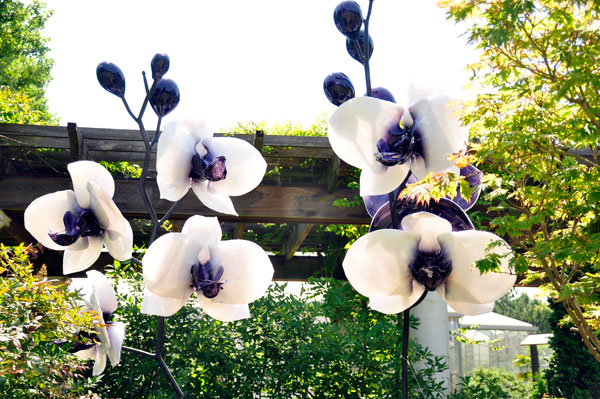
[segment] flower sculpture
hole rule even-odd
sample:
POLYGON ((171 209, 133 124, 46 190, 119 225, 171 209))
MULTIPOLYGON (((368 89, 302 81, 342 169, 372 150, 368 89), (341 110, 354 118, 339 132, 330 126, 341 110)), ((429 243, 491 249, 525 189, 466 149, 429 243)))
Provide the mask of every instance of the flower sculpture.
POLYGON ((104 243, 110 254, 116 259, 122 261, 130 259, 132 255, 133 235, 129 222, 124 218, 112 199, 115 189, 114 180, 108 171, 101 165, 91 161, 79 161, 67 165, 74 189, 61 191, 39 197, 28 206, 24 214, 25 228, 45 247, 56 250, 64 250, 63 265, 63 273, 68 274, 84 270, 91 266, 99 256, 104 243))
POLYGON ((266 163, 258 150, 243 140, 230 137, 215 137, 207 123, 200 121, 172 122, 166 125, 158 143, 157 154, 157 181, 161 197, 170 201, 177 201, 187 193, 190 187, 203 204, 209 208, 222 213, 237 215, 230 197, 246 194, 260 184, 266 170, 266 163))
POLYGON ((177 312, 185 303, 192 293, 196 291, 199 304, 208 315, 220 321, 232 321, 250 317, 248 304, 262 296, 270 284, 274 271, 268 256, 260 246, 245 240, 235 240, 221 241, 221 228, 216 217, 193 216, 184 223, 181 233, 169 233, 162 236, 152 243, 142 259, 145 288, 144 297, 141 308, 142 313, 167 317, 177 312))
POLYGON ((70 290, 80 290, 82 297, 82 310, 95 311, 98 315, 93 333, 80 332, 79 335, 86 338, 86 343, 76 342, 70 351, 75 353, 79 358, 95 360, 92 375, 98 375, 102 373, 106 366, 107 355, 113 367, 120 363, 121 350, 125 334, 125 325, 121 322, 111 320, 112 314, 117 308, 117 298, 110 282, 102 273, 95 271, 87 271, 88 279, 73 279, 70 290))
POLYGON ((371 97, 358 97, 343 103, 334 113, 329 120, 328 136, 333 150, 341 159, 353 166, 362 169, 360 179, 360 196, 387 194, 397 188, 403 181, 410 170, 418 179, 422 179, 430 172, 438 173, 450 170, 458 170, 446 156, 464 150, 468 137, 468 132, 452 114, 451 98, 441 95, 426 95, 421 91, 407 110, 392 102, 371 97))
POLYGON ((516 280, 516 276, 509 274, 508 262, 511 256, 509 247, 501 238, 491 233, 474 230, 453 231, 453 223, 430 212, 416 212, 405 215, 400 221, 401 230, 387 229, 373 231, 358 239, 348 250, 343 265, 347 278, 356 290, 370 299, 370 308, 385 313, 394 314, 409 308, 419 300, 426 290, 431 291, 436 290, 444 300, 460 313, 471 315, 492 311, 494 301, 508 292, 516 280), (500 272, 483 274, 474 266, 475 262, 485 257, 488 253, 497 256, 500 262, 500 272))

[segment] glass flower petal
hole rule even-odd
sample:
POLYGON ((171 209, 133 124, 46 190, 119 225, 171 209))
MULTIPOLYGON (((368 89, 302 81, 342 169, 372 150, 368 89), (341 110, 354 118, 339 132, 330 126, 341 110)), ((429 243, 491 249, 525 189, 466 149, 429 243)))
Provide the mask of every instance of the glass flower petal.
POLYGON ((81 237, 73 244, 65 249, 63 257, 63 274, 69 274, 85 270, 91 266, 99 257, 103 246, 103 241, 101 237, 95 236, 91 236, 87 237, 81 237))
POLYGON ((188 124, 183 122, 173 122, 166 125, 158 143, 157 150, 157 162, 156 164, 159 181, 159 188, 161 197, 170 201, 176 201, 183 197, 189 189, 190 183, 190 179, 189 175, 192 167, 192 159, 195 153, 195 145, 197 141, 188 124), (176 189, 168 189, 173 185, 176 189))
POLYGON ((114 196, 115 187, 113 178, 108 170, 98 163, 91 161, 79 161, 68 164, 67 168, 71 177, 76 198, 81 208, 89 209, 90 201, 90 194, 87 188, 87 184, 89 181, 96 180, 102 187, 110 198, 114 196))
POLYGON ((215 211, 222 213, 234 215, 238 215, 234 208, 233 203, 227 194, 212 192, 210 188, 213 182, 204 180, 202 181, 192 183, 192 189, 194 193, 205 206, 215 211))
POLYGON ((468 129, 462 126, 460 122, 454 114, 454 108, 450 98, 442 95, 435 95, 420 100, 409 106, 410 114, 414 121, 413 129, 420 135, 423 154, 423 161, 425 168, 421 168, 411 165, 412 172, 420 179, 424 178, 427 173, 432 171, 436 173, 451 169, 459 170, 445 157, 465 148, 468 140, 468 129))
POLYGON ((103 236, 104 242, 110 254, 116 259, 122 261, 132 258, 133 234, 132 229, 128 221, 124 218, 116 205, 103 188, 95 179, 87 183, 87 188, 91 198, 89 209, 92 210, 100 226, 104 231, 103 236))
POLYGON ((193 290, 191 287, 191 266, 196 262, 196 258, 200 248, 195 242, 185 235, 180 233, 170 233, 162 236, 153 242, 146 252, 142 260, 144 281, 146 288, 156 295, 163 297, 177 299, 187 299, 192 294, 193 290))
POLYGON ((211 186, 214 192, 222 193, 232 196, 237 196, 245 194, 257 187, 262 180, 266 170, 267 164, 259 151, 252 145, 246 141, 230 137, 219 137, 203 140, 202 143, 213 156, 225 156, 226 160, 227 176, 223 180, 211 182, 211 186))
POLYGON ((110 360, 112 366, 116 366, 120 361, 121 355, 121 351, 125 335, 125 325, 121 322, 115 321, 110 324, 108 328, 108 334, 110 345, 106 354, 107 354, 110 360))
POLYGON ((181 231, 181 233, 193 240, 198 241, 198 248, 204 248, 214 246, 218 244, 221 239, 222 233, 221 227, 217 217, 207 217, 196 215, 187 219, 181 231))
POLYGON ((96 346, 96 355, 95 362, 93 368, 93 375, 96 376, 102 374, 106 367, 107 360, 106 359, 106 353, 98 348, 98 346, 96 346))
POLYGON ((382 313, 389 314, 397 314, 409 308, 419 300, 425 291, 425 287, 417 282, 413 280, 413 292, 408 296, 398 295, 371 297, 369 299, 369 307, 382 313))
POLYGON ((201 295, 198 296, 198 301, 204 312, 211 317, 222 322, 230 322, 251 317, 248 304, 233 304, 216 302, 201 295))
POLYGON ((447 220, 428 212, 417 212, 404 217, 400 222, 402 230, 418 233, 421 238, 419 244, 419 250, 425 252, 437 252, 441 249, 437 239, 440 234, 452 232, 452 225, 447 220))
POLYGON ((452 262, 452 270, 445 282, 445 299, 450 302, 464 302, 478 304, 486 304, 494 301, 507 293, 516 281, 516 275, 509 274, 510 248, 501 238, 491 233, 472 230, 439 235, 438 241, 452 262), (484 258, 487 253, 492 253, 500 256, 500 273, 490 272, 482 275, 474 265, 477 260, 484 258), (502 245, 487 249, 489 243, 502 240, 502 245))
POLYGON ((212 301, 231 304, 246 304, 254 301, 263 296, 271 282, 274 271, 273 267, 269 258, 265 251, 258 245, 252 242, 244 240, 230 240, 222 241, 219 245, 221 259, 220 264, 224 267, 224 272, 221 281, 225 282, 222 287, 222 289, 212 301))
POLYGON ((147 289, 145 289, 140 311, 145 314, 167 317, 171 316, 183 307, 191 294, 184 298, 174 298, 158 296, 147 289))
POLYGON ((34 200, 26 209, 24 213, 24 223, 25 227, 30 233, 36 239, 45 247, 56 250, 64 250, 66 247, 57 244, 49 237, 48 233, 64 232, 65 228, 63 218, 64 214, 68 211, 74 212, 78 206, 75 194, 72 190, 64 190, 45 195, 34 200))
POLYGON ((97 271, 93 270, 86 272, 86 274, 92 286, 93 290, 97 296, 102 313, 113 313, 117 309, 118 305, 117 298, 111 283, 105 275, 97 271))
POLYGON ((378 140, 384 138, 391 126, 399 123, 404 113, 404 109, 393 103, 369 97, 358 97, 344 103, 336 110, 329 120, 328 137, 333 150, 344 162, 361 169, 367 169, 376 174, 382 172, 382 166, 373 155, 378 152, 377 145, 378 140))
POLYGON ((445 300, 455 311, 464 315, 477 315, 492 312, 494 307, 495 302, 493 301, 489 303, 480 304, 472 303, 465 302, 453 301, 448 300, 445 296, 445 286, 443 285, 438 287, 437 291, 443 300, 445 300))
POLYGON ((360 196, 377 195, 382 195, 394 191, 407 175, 410 169, 409 165, 405 163, 389 167, 385 167, 382 173, 373 173, 368 169, 361 170, 360 181, 360 196))
POLYGON ((411 296, 413 289, 413 279, 409 267, 410 262, 414 259, 420 237, 419 234, 402 231, 385 229, 366 234, 353 243, 347 253, 343 262, 344 271, 348 280, 359 293, 368 297, 375 297, 395 295, 411 296))

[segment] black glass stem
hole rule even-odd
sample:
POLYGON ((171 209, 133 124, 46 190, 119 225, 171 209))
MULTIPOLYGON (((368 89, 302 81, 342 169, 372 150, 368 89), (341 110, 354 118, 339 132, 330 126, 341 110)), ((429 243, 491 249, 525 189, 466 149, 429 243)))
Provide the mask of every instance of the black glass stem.
MULTIPOLYGON (((145 72, 142 72, 146 95, 140 110, 138 117, 133 113, 124 97, 121 98, 128 113, 137 124, 145 147, 145 154, 139 186, 139 191, 151 220, 152 224, 152 230, 148 246, 154 241, 159 228, 172 213, 176 208, 180 204, 181 200, 175 202, 163 217, 159 220, 152 204, 146 190, 146 185, 152 148, 156 143, 159 137, 162 117, 158 117, 157 128, 151 141, 142 120, 151 95, 156 86, 156 79, 149 88, 145 72)), ((177 383, 163 358, 163 351, 165 328, 165 318, 159 315, 158 320, 155 353, 147 352, 139 349, 123 346, 122 350, 142 356, 148 357, 157 361, 164 374, 175 391, 179 399, 185 398, 185 395, 177 383)), ((138 265, 143 265, 138 259, 132 257, 132 261, 138 265)))
POLYGON ((369 58, 369 33, 368 29, 373 5, 373 0, 369 0, 369 5, 367 15, 364 22, 364 33, 365 41, 363 51, 363 64, 365 73, 366 87, 366 91, 368 97, 372 96, 372 91, 370 73, 369 58))

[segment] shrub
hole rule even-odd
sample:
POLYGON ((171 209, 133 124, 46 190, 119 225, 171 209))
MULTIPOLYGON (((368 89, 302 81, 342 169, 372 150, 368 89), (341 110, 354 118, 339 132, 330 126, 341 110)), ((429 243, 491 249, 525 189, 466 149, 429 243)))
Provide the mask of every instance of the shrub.
POLYGON ((461 379, 457 391, 449 397, 452 399, 471 399, 475 398, 480 399, 520 399, 529 398, 533 390, 532 384, 518 379, 511 373, 503 369, 493 368, 478 368, 473 371, 471 375, 461 379))
POLYGON ((4 398, 70 398, 87 391, 94 383, 94 379, 85 379, 82 374, 87 368, 75 356, 60 348, 51 341, 56 340, 74 341, 76 333, 81 330, 92 329, 92 314, 79 314, 75 302, 78 298, 77 294, 64 290, 64 286, 55 284, 38 276, 33 275, 33 269, 28 256, 35 256, 35 250, 30 247, 9 248, 0 244, 0 322, 0 391, 4 398))

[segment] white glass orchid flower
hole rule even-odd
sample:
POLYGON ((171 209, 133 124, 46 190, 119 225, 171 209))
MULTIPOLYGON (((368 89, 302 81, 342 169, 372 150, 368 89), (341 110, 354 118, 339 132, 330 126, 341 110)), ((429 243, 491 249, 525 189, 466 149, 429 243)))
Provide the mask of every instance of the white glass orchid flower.
POLYGON ((494 301, 508 292, 516 280, 516 276, 509 273, 510 248, 501 238, 491 233, 474 230, 453 231, 452 224, 447 220, 428 212, 416 212, 403 217, 400 222, 402 230, 386 229, 373 231, 358 239, 349 249, 343 263, 345 273, 350 283, 361 294, 370 298, 370 308, 384 313, 393 314, 401 312, 415 304, 427 290, 437 290, 441 297, 457 311, 467 315, 486 313, 493 309, 494 301), (485 257, 488 253, 498 255, 500 262, 500 271, 483 274, 474 266, 475 262, 485 257), (502 244, 488 247, 490 243, 498 241, 502 244))
POLYGON ((92 375, 99 375, 105 370, 107 355, 113 367, 117 365, 120 361, 122 347, 125 335, 125 325, 121 322, 111 320, 112 316, 118 305, 115 293, 110 282, 102 273, 95 271, 87 271, 88 279, 73 279, 69 289, 74 290, 79 290, 82 297, 82 311, 92 311, 98 314, 98 318, 95 322, 94 333, 79 333, 87 338, 88 343, 76 342, 70 351, 75 353, 79 358, 95 360, 92 375))
POLYGON ((74 189, 61 191, 39 197, 28 206, 24 214, 25 228, 45 247, 56 250, 64 250, 63 265, 63 274, 69 274, 84 270, 91 266, 99 257, 104 243, 110 254, 116 259, 122 261, 130 259, 132 255, 133 235, 129 222, 124 218, 112 199, 115 189, 114 180, 108 171, 100 164, 90 161, 78 161, 67 165, 74 189))
POLYGON ((221 321, 232 321, 250 317, 248 304, 263 296, 271 281, 274 271, 268 256, 262 248, 256 244, 245 240, 235 240, 221 241, 221 229, 217 217, 193 216, 187 220, 180 233, 169 233, 162 236, 152 243, 142 259, 145 291, 141 309, 142 313, 167 317, 177 312, 195 291, 201 308, 210 316, 221 321))
POLYGON ((246 141, 231 137, 213 137, 212 128, 204 121, 185 121, 183 122, 172 122, 166 125, 158 141, 157 156, 157 180, 161 198, 171 201, 178 201, 189 191, 190 187, 203 204, 213 210, 222 213, 237 215, 230 197, 244 195, 258 186, 262 180, 267 165, 259 151, 246 141))
MULTIPOLYGON (((430 172, 438 173, 451 170, 458 173, 458 169, 451 161, 447 160, 447 156, 465 149, 468 138, 468 131, 453 115, 452 103, 449 97, 440 95, 413 98, 407 110, 395 103, 371 97, 358 97, 344 103, 334 113, 329 120, 328 137, 333 150, 343 160, 353 166, 362 169, 360 179, 360 196, 387 194, 399 186, 411 170, 419 181, 430 172)), ((422 91, 414 96, 425 96, 422 91)))

